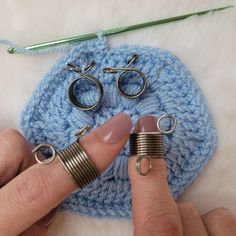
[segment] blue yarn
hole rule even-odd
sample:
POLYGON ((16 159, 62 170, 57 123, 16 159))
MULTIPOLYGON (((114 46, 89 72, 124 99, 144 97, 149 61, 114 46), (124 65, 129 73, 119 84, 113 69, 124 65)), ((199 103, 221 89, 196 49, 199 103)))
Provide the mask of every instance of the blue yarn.
MULTIPOLYGON (((22 130, 30 142, 36 145, 42 143, 50 143, 54 145, 60 150, 75 141, 75 133, 83 126, 88 124, 95 128, 101 125, 108 119, 120 112, 124 112, 130 115, 134 124, 140 116, 147 114, 158 116, 165 114, 172 114, 178 119, 178 125, 174 134, 164 137, 165 147, 165 157, 168 168, 168 181, 173 195, 176 199, 190 185, 212 156, 216 147, 216 135, 212 119, 203 96, 199 88, 190 73, 177 57, 173 56, 170 52, 156 48, 125 45, 110 49, 105 38, 97 40, 93 40, 76 45, 62 58, 54 65, 36 89, 24 110, 21 119, 22 130), (101 105, 94 111, 79 111, 68 102, 67 93, 68 85, 77 75, 66 68, 66 63, 72 63, 83 68, 94 59, 97 65, 90 73, 98 78, 104 87, 104 95, 101 105), (134 66, 142 70, 148 78, 148 85, 144 94, 139 98, 132 100, 127 99, 119 95, 115 85, 116 75, 103 73, 102 68, 110 66, 115 67, 123 67, 132 53, 137 53, 139 57, 134 66)), ((77 190, 62 203, 62 210, 75 212, 84 215, 95 217, 119 219, 130 218, 131 214, 130 186, 127 169, 129 154, 128 145, 126 145, 120 154, 107 170, 96 180, 83 190, 77 190)), ((95 93, 87 90, 84 94, 84 100, 89 102, 95 93)), ((131 90, 136 86, 131 85, 131 90)))

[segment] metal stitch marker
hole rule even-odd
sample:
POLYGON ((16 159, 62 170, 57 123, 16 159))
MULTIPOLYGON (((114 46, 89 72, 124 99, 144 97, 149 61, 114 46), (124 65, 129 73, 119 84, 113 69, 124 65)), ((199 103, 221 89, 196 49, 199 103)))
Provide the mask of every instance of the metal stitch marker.
POLYGON ((136 169, 139 174, 143 176, 145 176, 149 174, 152 168, 151 159, 149 158, 163 158, 164 156, 164 148, 163 135, 171 134, 175 129, 177 124, 176 118, 171 115, 166 115, 159 117, 157 120, 157 127, 158 131, 154 132, 148 132, 132 133, 129 140, 130 142, 130 156, 137 155, 138 157, 136 161, 136 169), (172 127, 168 130, 162 130, 161 127, 161 120, 168 118, 172 121, 172 127), (142 167, 142 162, 145 158, 148 162, 148 168, 144 173, 142 170, 141 165, 142 167))
POLYGON ((80 188, 84 187, 98 177, 99 174, 92 162, 90 160, 87 153, 85 151, 82 147, 79 142, 79 139, 83 137, 91 128, 92 127, 86 126, 79 130, 79 132, 75 134, 78 138, 77 141, 76 141, 58 153, 53 146, 49 144, 41 144, 34 148, 32 152, 34 153, 35 158, 38 163, 43 165, 52 163, 56 158, 57 157, 60 161, 66 170, 74 179, 77 183, 80 188), (52 152, 52 155, 50 159, 47 159, 43 161, 40 160, 38 156, 39 153, 42 148, 50 148, 52 152))
POLYGON ((133 54, 129 60, 128 59, 128 63, 126 67, 117 68, 113 67, 108 67, 103 69, 103 72, 112 74, 121 72, 118 77, 116 81, 116 86, 118 90, 121 95, 127 98, 132 99, 136 98, 142 95, 146 88, 147 84, 147 79, 144 73, 140 70, 136 68, 130 68, 131 65, 137 60, 138 56, 137 54, 133 54), (121 83, 123 78, 124 78, 125 73, 126 74, 130 72, 135 72, 140 75, 140 76, 142 79, 142 85, 141 90, 134 94, 128 94, 124 91, 122 89, 121 83))

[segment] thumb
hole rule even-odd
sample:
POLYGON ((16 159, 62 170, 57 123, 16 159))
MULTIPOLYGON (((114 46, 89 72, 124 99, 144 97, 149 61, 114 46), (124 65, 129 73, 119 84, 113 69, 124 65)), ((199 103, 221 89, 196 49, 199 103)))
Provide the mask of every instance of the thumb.
MULTIPOLYGON (((166 163, 163 159, 151 159, 152 165, 152 171, 146 176, 142 176, 137 172, 135 167, 137 158, 137 156, 132 156, 129 161, 129 175, 131 183, 132 200, 133 220, 135 232, 135 235, 177 235, 182 235, 181 222, 175 202, 168 187, 166 163)), ((156 118, 152 116, 144 116, 138 120, 135 128, 136 132, 152 132, 157 131, 156 118)))
MULTIPOLYGON (((48 165, 44 165, 36 164, 26 170, 0 189, 0 235, 17 235, 45 215, 52 209, 56 207, 61 201, 77 188, 77 187, 74 181, 69 175, 57 158, 55 161, 48 165)), ((92 162, 99 172, 103 172, 115 158, 123 147, 127 140, 132 126, 130 118, 124 114, 119 114, 91 133, 82 139, 80 143, 88 154, 92 162)))

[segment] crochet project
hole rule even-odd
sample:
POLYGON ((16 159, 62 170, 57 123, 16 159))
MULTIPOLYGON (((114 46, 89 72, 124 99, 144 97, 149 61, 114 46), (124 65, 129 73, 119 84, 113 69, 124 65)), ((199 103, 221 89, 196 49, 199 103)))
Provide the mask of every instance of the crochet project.
MULTIPOLYGON (((109 49, 107 41, 105 37, 78 44, 71 48, 66 53, 50 70, 36 89, 22 113, 21 126, 25 136, 33 144, 49 143, 53 145, 59 150, 63 149, 76 140, 75 133, 85 125, 89 125, 95 129, 108 119, 120 112, 130 114, 133 124, 143 115, 150 114, 158 117, 162 115, 171 114, 177 118, 178 123, 175 132, 170 135, 164 136, 165 154, 168 170, 168 182, 174 198, 178 198, 183 191, 190 185, 213 155, 216 147, 216 134, 212 118, 201 91, 189 72, 180 60, 169 52, 158 48, 146 47, 134 45, 122 45, 118 47, 109 49), (83 69, 92 61, 96 61, 96 65, 89 73, 97 78, 102 84, 104 91, 104 95, 101 103, 95 110, 83 111, 76 109, 69 101, 67 95, 68 86, 78 75, 67 68, 66 64, 71 63, 83 69), (140 69, 147 76, 147 87, 143 95, 136 99, 127 99, 119 94, 115 85, 117 74, 107 74, 101 70, 106 67, 123 67, 127 65, 127 61, 133 53, 140 55, 132 66, 140 69)), ((88 216, 94 217, 120 219, 127 219, 131 217, 131 193, 127 165, 129 157, 129 148, 127 144, 116 159, 101 176, 82 190, 78 190, 72 194, 62 203, 61 210, 73 212, 88 216)), ((81 98, 85 103, 93 104, 96 93, 94 89, 84 89, 81 98)), ((129 92, 134 94, 137 89, 137 84, 134 79, 129 85, 129 92)))

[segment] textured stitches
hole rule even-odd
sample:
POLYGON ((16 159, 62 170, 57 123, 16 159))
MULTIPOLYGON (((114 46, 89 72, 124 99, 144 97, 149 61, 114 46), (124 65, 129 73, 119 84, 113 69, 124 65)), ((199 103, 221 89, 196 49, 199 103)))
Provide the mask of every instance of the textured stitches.
MULTIPOLYGON (((156 48, 124 45, 109 50, 105 38, 82 43, 74 47, 61 59, 54 65, 36 89, 24 110, 21 120, 22 130, 30 142, 36 145, 45 142, 53 144, 60 150, 75 141, 74 133, 85 125, 90 125, 95 128, 119 112, 125 112, 131 116, 133 123, 142 115, 151 114, 158 116, 166 114, 173 114, 178 120, 177 130, 173 134, 164 137, 165 149, 165 157, 168 167, 168 181, 174 197, 178 197, 196 177, 213 154, 216 146, 216 135, 212 119, 202 94, 196 83, 180 60, 167 51, 156 48), (67 93, 68 85, 77 75, 66 68, 66 63, 72 63, 83 68, 94 59, 98 65, 90 72, 101 81, 104 90, 104 97, 100 106, 94 111, 79 111, 68 102, 67 93), (148 85, 144 94, 138 99, 130 100, 119 95, 115 85, 116 75, 102 73, 102 67, 123 67, 132 53, 137 53, 140 57, 133 65, 144 72, 148 80, 148 85)), ((129 152, 127 144, 115 161, 99 178, 83 190, 78 190, 65 200, 62 206, 63 210, 71 211, 94 217, 116 218, 129 218, 131 214, 130 185, 128 177, 127 164, 129 152)), ((85 92, 83 99, 89 103, 94 96, 94 90, 85 92)), ((136 88, 134 83, 130 88, 130 92, 136 88)))

